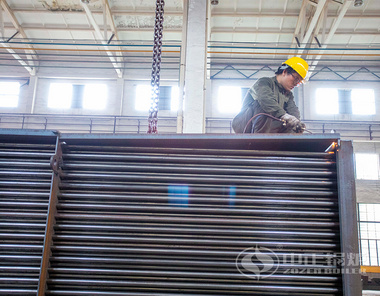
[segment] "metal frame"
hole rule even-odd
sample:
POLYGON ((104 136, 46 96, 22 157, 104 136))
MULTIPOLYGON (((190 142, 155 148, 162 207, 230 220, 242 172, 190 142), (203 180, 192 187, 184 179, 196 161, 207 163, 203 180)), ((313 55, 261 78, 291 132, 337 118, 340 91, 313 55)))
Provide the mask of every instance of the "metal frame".
MULTIPOLYGON (((43 253, 41 264, 40 278, 38 295, 43 296, 45 292, 51 249, 55 213, 56 211, 59 180, 60 160, 62 155, 61 144, 65 141, 68 145, 101 146, 102 142, 114 145, 126 143, 131 146, 144 147, 148 143, 150 147, 155 147, 189 149, 213 149, 217 152, 223 142, 223 148, 230 151, 245 150, 263 150, 277 152, 286 151, 293 152, 322 152, 333 143, 339 143, 336 154, 338 189, 340 220, 340 236, 341 252, 346 255, 358 253, 358 246, 354 172, 352 143, 348 141, 340 141, 337 134, 300 135, 280 134, 268 134, 252 135, 248 134, 238 135, 160 135, 115 135, 67 134, 61 136, 54 132, 44 131, 0 130, 0 136, 6 136, 11 139, 22 137, 27 141, 26 135, 33 136, 33 142, 38 143, 45 135, 56 136, 56 152, 51 161, 53 173, 51 187, 43 253)), ((360 294, 360 274, 343 274, 343 296, 355 296, 360 294)), ((360 269, 360 266, 350 266, 346 267, 360 269)), ((348 264, 343 262, 343 269, 348 264)))
MULTIPOLYGON (((355 255, 359 254, 357 218, 357 209, 354 172, 353 145, 351 141, 340 141, 338 150, 337 151, 337 159, 338 187, 340 222, 341 244, 341 249, 345 262, 348 262, 350 255, 355 255)), ((358 271, 353 273, 343 274, 343 290, 345 296, 356 296, 361 294, 361 287, 360 264, 358 261, 356 266, 356 264, 347 267, 358 271)))
POLYGON ((43 252, 41 261, 40 270, 39 282, 37 296, 44 296, 46 291, 48 274, 49 263, 51 255, 51 248, 53 239, 56 211, 57 210, 58 198, 57 196, 59 191, 60 177, 61 168, 60 166, 62 159, 62 150, 59 135, 58 133, 56 141, 56 146, 55 155, 51 157, 50 164, 53 171, 52 173, 52 177, 49 200, 48 211, 45 230, 43 252))
MULTIPOLYGON (((364 82, 380 82, 380 75, 376 74, 379 73, 374 71, 366 67, 362 67, 360 66, 356 67, 356 70, 346 70, 340 71, 332 68, 332 67, 325 66, 320 69, 314 70, 312 75, 309 77, 308 81, 348 81, 353 82, 357 81, 364 82), (359 73, 369 74, 375 77, 373 80, 356 80, 352 79, 353 76, 359 73), (336 75, 337 79, 335 80, 323 78, 324 79, 318 79, 318 75, 320 74, 325 77, 326 73, 331 73, 336 75), (343 71, 346 75, 345 76, 340 74, 343 71)), ((231 64, 226 65, 221 69, 212 69, 213 65, 211 64, 211 71, 215 72, 211 77, 211 79, 247 79, 256 80, 261 77, 253 77, 258 73, 263 72, 267 73, 269 72, 274 73, 274 65, 266 65, 261 67, 257 69, 250 69, 247 67, 252 67, 252 65, 239 65, 239 66, 231 64), (232 71, 236 72, 242 76, 241 78, 228 78, 224 77, 218 78, 220 74, 227 71, 232 71), (249 75, 242 72, 252 71, 252 74, 249 75), (240 68, 246 66, 245 70, 240 68)))

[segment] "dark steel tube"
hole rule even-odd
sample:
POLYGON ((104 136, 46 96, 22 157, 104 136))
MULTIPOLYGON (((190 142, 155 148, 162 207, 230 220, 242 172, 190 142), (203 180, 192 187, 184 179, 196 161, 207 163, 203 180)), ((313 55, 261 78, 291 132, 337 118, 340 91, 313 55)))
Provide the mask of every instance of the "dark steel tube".
MULTIPOLYGON (((238 218, 234 219, 195 217, 196 218, 181 217, 149 216, 121 215, 112 215, 106 214, 102 215, 84 214, 64 214, 58 212, 56 216, 57 219, 84 220, 98 221, 101 220, 108 221, 143 222, 147 223, 154 222, 176 223, 181 224, 187 223, 201 225, 207 224, 230 225, 247 225, 247 226, 268 224, 277 226, 280 225, 304 227, 306 223, 303 221, 266 219, 264 220, 257 217, 252 217, 244 219, 240 219, 238 218)), ((313 221, 313 228, 318 227, 337 227, 339 224, 335 221, 313 221)))
MULTIPOLYGON (((175 207, 161 206, 155 205, 153 212, 159 213, 163 212, 178 213, 192 213, 215 214, 238 214, 245 215, 249 214, 270 215, 279 216, 277 215, 302 216, 306 216, 329 217, 338 215, 336 211, 317 211, 295 210, 266 209, 265 208, 257 209, 252 208, 248 209, 234 209, 236 208, 225 209, 219 208, 213 209, 198 207, 175 207)), ((126 206, 118 205, 105 205, 83 204, 77 204, 61 203, 57 205, 57 209, 68 210, 82 210, 87 209, 93 211, 97 210, 121 212, 143 212, 147 209, 143 206, 138 206, 130 205, 126 206)))
POLYGON ((104 162, 100 163, 90 163, 78 162, 78 163, 66 161, 62 169, 70 171, 80 170, 103 171, 139 172, 147 173, 151 172, 158 173, 162 172, 165 173, 189 173, 198 174, 205 173, 239 175, 245 174, 248 175, 274 175, 320 177, 328 177, 335 176, 336 172, 329 170, 312 168, 308 169, 307 168, 299 169, 282 169, 280 168, 266 169, 262 167, 250 167, 249 169, 237 166, 231 167, 206 166, 202 167, 201 165, 194 166, 188 165, 166 164, 155 165, 137 164, 129 163, 125 165, 116 164, 110 162, 106 164, 104 162))
MULTIPOLYGON (((142 185, 134 185, 135 183, 129 185, 111 184, 104 184, 92 183, 90 184, 62 182, 60 188, 63 190, 84 190, 88 192, 97 190, 102 191, 125 191, 158 192, 168 192, 168 186, 164 184, 160 186, 153 184, 146 183, 142 185)), ((319 196, 326 197, 337 195, 335 191, 309 190, 305 188, 297 190, 288 189, 284 188, 262 189, 262 186, 250 186, 250 188, 238 187, 236 189, 236 194, 244 194, 251 195, 258 194, 296 196, 311 196, 315 197, 319 196)), ((208 186, 194 186, 189 189, 190 193, 220 193, 224 194, 229 193, 227 190, 232 186, 223 186, 219 185, 214 187, 208 186)), ((14 182, 12 185, 16 185, 14 182)))
POLYGON ((120 154, 133 152, 134 153, 156 154, 159 153, 181 154, 196 155, 213 155, 211 156, 220 155, 243 156, 271 156, 294 157, 326 158, 332 158, 335 156, 329 153, 321 152, 293 151, 246 150, 233 150, 225 149, 221 150, 215 149, 184 148, 166 147, 158 147, 136 146, 131 147, 127 146, 94 146, 86 145, 84 150, 84 145, 76 145, 70 144, 70 153, 86 153, 95 152, 101 154, 117 153, 120 154))
POLYGON ((82 180, 101 181, 105 184, 109 180, 113 182, 119 181, 124 182, 147 182, 158 183, 160 182, 173 184, 174 183, 179 183, 184 184, 188 183, 196 185, 201 184, 225 184, 227 183, 239 185, 259 185, 266 186, 269 184, 272 186, 294 186, 303 187, 307 186, 324 187, 328 188, 336 184, 336 183, 327 179, 315 180, 305 179, 299 178, 295 179, 289 178, 261 178, 245 177, 236 178, 231 176, 227 177, 205 176, 195 177, 184 175, 167 175, 165 176, 153 175, 113 174, 107 174, 103 173, 99 174, 79 173, 62 173, 62 179, 66 182, 69 180, 74 180, 77 182, 82 180))
MULTIPOLYGON (((148 276, 169 277, 173 275, 173 273, 168 271, 142 270, 118 269, 119 270, 109 269, 81 268, 51 268, 48 270, 52 273, 69 274, 88 274, 111 275, 129 275, 148 276)), ((244 275, 237 273, 214 273, 204 272, 200 273, 196 272, 186 272, 176 271, 174 275, 178 277, 203 278, 201 277, 216 278, 239 279, 244 278, 244 275)), ((293 280, 302 282, 307 281, 314 280, 318 282, 333 282, 338 280, 338 277, 334 276, 311 276, 307 275, 302 277, 295 275, 272 275, 270 279, 273 280, 293 280)))
POLYGON ((290 160, 287 158, 277 158, 268 159, 268 157, 264 158, 255 158, 255 157, 240 159, 236 158, 222 157, 184 157, 161 155, 160 156, 152 155, 147 156, 141 155, 117 155, 79 154, 63 154, 63 159, 80 159, 86 161, 92 160, 90 161, 98 160, 102 161, 107 160, 133 162, 139 161, 140 162, 150 163, 154 162, 159 163, 181 163, 186 164, 190 163, 205 164, 213 164, 226 165, 230 164, 239 165, 255 165, 280 166, 309 167, 331 167, 335 165, 334 162, 326 160, 318 160, 298 159, 290 160))
POLYGON ((280 292, 284 290, 287 291, 301 292, 308 293, 308 292, 335 293, 339 292, 338 288, 322 287, 308 287, 286 286, 264 285, 236 285, 230 284, 226 285, 220 283, 216 284, 198 283, 188 283, 186 282, 178 283, 166 281, 165 282, 143 281, 142 282, 134 281, 90 280, 78 280, 65 278, 67 279, 52 279, 48 280, 48 283, 53 284, 58 284, 71 285, 69 284, 78 285, 101 286, 124 287, 147 287, 178 288, 183 289, 187 288, 214 289, 225 290, 223 289, 232 290, 251 290, 260 291, 262 290, 267 291, 280 292))
POLYGON ((331 238, 338 237, 338 232, 316 232, 312 228, 309 232, 303 231, 283 231, 265 230, 261 231, 255 230, 246 230, 234 229, 232 232, 230 229, 204 228, 156 227, 126 226, 81 225, 62 224, 55 226, 56 233, 60 233, 62 231, 84 231, 85 233, 93 231, 103 231, 100 233, 115 234, 121 232, 120 236, 125 234, 123 233, 153 233, 184 234, 199 234, 233 236, 240 236, 238 237, 260 235, 271 236, 304 237, 320 237, 331 238))

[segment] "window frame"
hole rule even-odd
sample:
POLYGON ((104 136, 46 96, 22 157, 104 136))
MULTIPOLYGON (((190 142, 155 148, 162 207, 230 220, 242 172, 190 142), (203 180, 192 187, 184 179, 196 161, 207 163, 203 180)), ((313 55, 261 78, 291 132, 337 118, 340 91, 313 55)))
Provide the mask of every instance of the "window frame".
MULTIPOLYGON (((135 110, 141 112, 148 112, 150 108, 151 102, 151 93, 152 89, 151 85, 145 84, 140 84, 135 86, 135 110), (142 102, 138 102, 138 95, 145 97, 142 102)), ((168 109, 158 109, 162 111, 177 112, 179 107, 179 87, 175 85, 164 85, 160 87, 160 99, 161 97, 161 87, 169 88, 170 86, 171 90, 170 91, 166 91, 166 93, 170 93, 170 103, 167 104, 168 109)))

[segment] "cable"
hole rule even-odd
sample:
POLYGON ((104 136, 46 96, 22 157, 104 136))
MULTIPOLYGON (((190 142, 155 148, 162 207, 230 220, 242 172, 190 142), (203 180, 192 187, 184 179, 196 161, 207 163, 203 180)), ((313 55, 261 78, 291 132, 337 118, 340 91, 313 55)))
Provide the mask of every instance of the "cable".
POLYGON ((247 123, 243 131, 243 133, 245 133, 248 126, 250 122, 254 119, 259 116, 262 116, 263 115, 271 118, 278 121, 283 122, 282 120, 271 115, 266 113, 261 113, 254 115, 247 123))
MULTIPOLYGON (((287 123, 278 118, 266 113, 260 113, 255 115, 247 122, 247 123, 243 131, 243 133, 245 133, 250 122, 259 116, 266 116, 274 120, 282 122, 286 124, 287 123)), ((308 132, 308 133, 312 134, 312 132, 308 130, 307 130, 300 125, 297 125, 296 127, 296 131, 308 132)), ((254 124, 253 125, 254 127, 254 124)))

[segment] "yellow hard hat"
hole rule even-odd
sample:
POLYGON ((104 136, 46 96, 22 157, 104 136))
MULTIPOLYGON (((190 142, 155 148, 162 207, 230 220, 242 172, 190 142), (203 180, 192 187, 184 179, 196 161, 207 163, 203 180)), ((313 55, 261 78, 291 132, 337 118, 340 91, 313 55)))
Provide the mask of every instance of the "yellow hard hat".
POLYGON ((309 66, 305 60, 299 57, 292 57, 283 63, 289 66, 294 70, 295 70, 304 80, 306 76, 308 71, 309 66))

